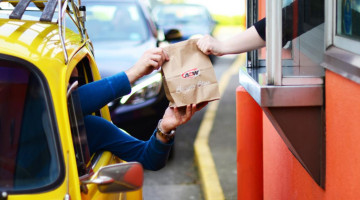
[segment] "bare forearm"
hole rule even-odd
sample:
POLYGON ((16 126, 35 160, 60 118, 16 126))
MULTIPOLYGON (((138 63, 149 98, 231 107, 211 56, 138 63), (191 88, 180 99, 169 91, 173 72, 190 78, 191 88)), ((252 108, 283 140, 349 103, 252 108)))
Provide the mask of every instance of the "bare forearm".
POLYGON ((136 69, 132 68, 131 68, 127 70, 126 69, 125 73, 127 76, 130 83, 131 84, 132 84, 137 80, 142 77, 141 74, 136 71, 136 69))
POLYGON ((265 47, 266 43, 260 36, 257 32, 254 26, 253 26, 242 32, 224 41, 222 44, 221 50, 223 54, 237 54, 253 50, 260 48, 265 47))

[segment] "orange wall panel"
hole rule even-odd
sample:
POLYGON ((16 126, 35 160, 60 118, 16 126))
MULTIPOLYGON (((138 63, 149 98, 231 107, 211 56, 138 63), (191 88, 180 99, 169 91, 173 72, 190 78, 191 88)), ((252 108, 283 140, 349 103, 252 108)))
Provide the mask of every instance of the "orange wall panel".
POLYGON ((262 120, 262 109, 243 87, 239 86, 236 91, 236 105, 237 113, 236 111, 237 125, 237 178, 238 176, 237 185, 237 189, 238 199, 245 200, 263 200, 263 158, 262 120))
POLYGON ((326 71, 326 146, 326 152, 327 156, 326 161, 326 187, 328 199, 360 199, 360 85, 330 71, 326 71))
POLYGON ((264 199, 314 199, 318 200, 353 199, 360 199, 360 102, 360 85, 330 71, 326 71, 325 93, 326 103, 326 172, 325 189, 319 187, 289 150, 265 114, 263 114, 263 147, 264 185, 264 199))
POLYGON ((293 155, 283 141, 264 113, 263 118, 263 125, 264 129, 263 134, 263 148, 264 150, 263 155, 264 159, 263 163, 264 167, 264 199, 275 199, 279 200, 284 199, 317 199, 315 200, 322 199, 324 191, 319 187, 293 155))
POLYGON ((258 20, 259 20, 265 17, 266 15, 266 0, 259 0, 258 5, 259 6, 258 11, 258 20))

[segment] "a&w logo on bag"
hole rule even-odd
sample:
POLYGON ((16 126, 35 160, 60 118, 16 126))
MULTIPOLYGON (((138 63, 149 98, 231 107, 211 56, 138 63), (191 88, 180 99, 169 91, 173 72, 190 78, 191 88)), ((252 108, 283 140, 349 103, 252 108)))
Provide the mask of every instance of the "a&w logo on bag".
POLYGON ((220 95, 217 81, 213 67, 209 57, 198 49, 197 44, 198 39, 191 39, 184 41, 175 43, 164 47, 164 51, 168 54, 171 59, 167 62, 163 63, 161 69, 164 77, 163 82, 166 96, 169 101, 169 107, 178 107, 205 102, 213 101, 220 99, 220 95))
POLYGON ((198 68, 194 68, 194 69, 189 70, 185 72, 181 75, 183 78, 194 78, 200 75, 200 70, 198 68))

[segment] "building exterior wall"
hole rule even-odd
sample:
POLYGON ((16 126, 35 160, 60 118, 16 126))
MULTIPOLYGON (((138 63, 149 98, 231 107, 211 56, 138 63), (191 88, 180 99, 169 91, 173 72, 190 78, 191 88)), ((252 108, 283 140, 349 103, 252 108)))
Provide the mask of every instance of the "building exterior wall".
POLYGON ((358 103, 360 99, 360 85, 341 76, 330 71, 326 71, 325 94, 326 130, 326 166, 325 189, 318 186, 302 166, 291 153, 264 113, 263 116, 263 151, 264 199, 348 199, 359 199, 360 193, 360 123, 360 104, 358 103))
POLYGON ((360 199, 360 113, 360 85, 341 76, 330 71, 326 71, 326 127, 326 188, 328 199, 360 199))
POLYGON ((315 181, 310 176, 290 151, 265 114, 263 114, 263 144, 264 183, 264 199, 314 199, 318 200, 323 198, 324 193, 321 187, 317 185, 315 181))

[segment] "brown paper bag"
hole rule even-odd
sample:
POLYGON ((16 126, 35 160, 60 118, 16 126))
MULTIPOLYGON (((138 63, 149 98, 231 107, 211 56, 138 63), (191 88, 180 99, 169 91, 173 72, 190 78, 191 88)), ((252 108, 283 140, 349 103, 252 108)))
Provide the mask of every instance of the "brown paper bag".
POLYGON ((170 59, 168 62, 164 63, 162 67, 163 81, 166 95, 170 103, 170 107, 179 107, 191 104, 196 104, 220 99, 220 95, 217 81, 213 67, 209 57, 201 52, 196 45, 197 39, 189 40, 172 44, 164 48, 170 59))

